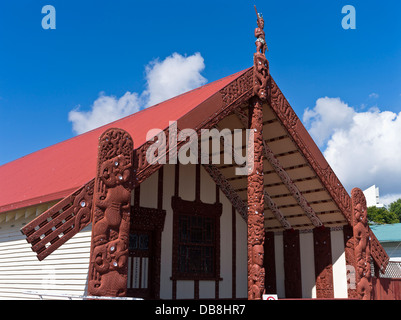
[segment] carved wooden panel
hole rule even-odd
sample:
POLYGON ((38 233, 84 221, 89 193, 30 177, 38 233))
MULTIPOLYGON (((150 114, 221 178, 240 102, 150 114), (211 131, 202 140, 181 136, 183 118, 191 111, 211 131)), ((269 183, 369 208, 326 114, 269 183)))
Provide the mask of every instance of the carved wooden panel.
POLYGON ((20 230, 26 237, 27 242, 31 244, 32 250, 37 253, 37 257, 40 261, 44 259, 55 250, 76 234, 91 222, 92 199, 94 186, 94 180, 92 180, 85 185, 65 198, 33 220, 20 230))
POLYGON ((250 107, 250 129, 254 131, 254 139, 249 141, 249 148, 253 142, 253 170, 248 175, 248 186, 247 190, 248 208, 248 299, 253 300, 261 299, 264 291, 264 284, 265 272, 263 264, 264 254, 264 206, 264 186, 263 163, 263 117, 262 104, 259 98, 255 98, 250 107))
POLYGON ((361 189, 355 187, 351 192, 352 205, 353 225, 354 243, 356 278, 356 289, 358 298, 364 300, 370 300, 372 291, 370 257, 371 257, 369 230, 368 223, 366 199, 361 189))
POLYGON ((317 298, 334 298, 333 283, 332 257, 331 252, 331 240, 330 229, 322 227, 320 228, 313 228, 314 250, 315 274, 316 278, 316 294, 317 298))
POLYGON ((345 252, 346 265, 347 275, 347 284, 348 298, 357 298, 356 288, 355 267, 354 239, 353 234, 353 229, 349 224, 343 227, 344 244, 345 252))
POLYGON ((88 291, 90 295, 99 296, 125 296, 127 289, 127 269, 129 240, 131 200, 133 165, 133 140, 126 131, 119 129, 110 129, 101 135, 99 143, 97 171, 93 201, 92 235, 88 283, 88 291))

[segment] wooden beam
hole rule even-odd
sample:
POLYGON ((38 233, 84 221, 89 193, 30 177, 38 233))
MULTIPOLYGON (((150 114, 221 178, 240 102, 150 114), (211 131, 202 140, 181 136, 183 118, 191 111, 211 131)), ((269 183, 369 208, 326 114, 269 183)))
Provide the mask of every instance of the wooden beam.
POLYGON ((205 169, 216 184, 225 195, 234 207, 239 213, 246 222, 247 220, 247 205, 239 196, 234 190, 234 189, 231 185, 227 180, 227 179, 215 165, 211 164, 203 164, 204 169, 205 169))
MULTIPOLYGON (((273 200, 266 190, 264 190, 264 201, 265 203, 272 212, 275 217, 280 223, 283 227, 285 229, 292 229, 291 225, 286 219, 273 200)), ((236 155, 237 152, 233 146, 234 145, 231 145, 232 154, 236 160, 240 158, 236 155)), ((221 131, 221 128, 217 125, 214 127, 220 131, 221 131)), ((239 191, 231 187, 233 189, 230 191, 236 193, 236 191, 239 191)), ((228 179, 224 177, 227 184, 229 184, 229 179, 228 179)), ((247 179, 247 176, 239 176, 245 178, 243 179, 247 179)), ((243 191, 247 190, 247 188, 245 188, 241 191, 243 191)), ((224 176, 223 174, 220 175, 224 176)))
MULTIPOLYGON (((315 227, 321 227, 323 224, 316 214, 314 210, 302 194, 297 187, 274 154, 264 140, 263 142, 263 153, 265 157, 269 162, 283 183, 291 193, 296 200, 299 205, 304 211, 315 227)), ((242 111, 236 110, 236 114, 240 120, 242 124, 246 127, 248 120, 248 116, 242 111)))

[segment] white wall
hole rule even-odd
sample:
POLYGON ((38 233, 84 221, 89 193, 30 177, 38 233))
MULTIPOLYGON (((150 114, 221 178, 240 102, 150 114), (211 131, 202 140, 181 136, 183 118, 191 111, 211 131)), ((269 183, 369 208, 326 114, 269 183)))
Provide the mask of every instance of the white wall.
POLYGON ((333 266, 333 280, 334 298, 348 298, 347 283, 347 276, 345 255, 344 246, 344 239, 343 230, 332 230, 331 233, 332 260, 333 266))
MULTIPOLYGON (((36 215, 32 214, 26 218, 20 209, 18 212, 10 213, 3 213, 3 215, 8 215, 10 218, 3 221, 0 225, 0 299, 38 299, 38 296, 24 294, 23 291, 37 291, 51 293, 61 293, 75 295, 84 295, 86 289, 90 247, 91 232, 90 227, 86 228, 72 238, 60 248, 54 252, 43 261, 38 261, 35 254, 20 232, 20 228, 33 219, 36 215)), ((45 211, 48 207, 42 205, 36 209, 38 214, 45 211)))

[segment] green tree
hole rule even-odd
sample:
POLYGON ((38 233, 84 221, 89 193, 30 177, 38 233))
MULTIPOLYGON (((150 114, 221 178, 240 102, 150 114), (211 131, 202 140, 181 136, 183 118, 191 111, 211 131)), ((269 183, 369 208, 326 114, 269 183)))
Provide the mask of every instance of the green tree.
POLYGON ((399 221, 401 221, 401 199, 399 199, 393 202, 389 205, 389 211, 394 213, 398 218, 399 221))
POLYGON ((384 224, 388 224, 397 223, 400 221, 397 215, 393 211, 389 211, 386 207, 379 208, 374 206, 372 206, 368 208, 368 221, 371 223, 384 224))

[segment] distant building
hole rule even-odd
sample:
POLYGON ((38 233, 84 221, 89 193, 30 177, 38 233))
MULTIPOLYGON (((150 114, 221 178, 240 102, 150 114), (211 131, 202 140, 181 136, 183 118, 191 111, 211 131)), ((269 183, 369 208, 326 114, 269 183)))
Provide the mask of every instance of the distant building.
POLYGON ((372 225, 370 227, 373 232, 390 258, 390 261, 397 261, 401 262, 401 223, 394 224, 390 224, 372 225))
POLYGON ((365 190, 363 192, 365 196, 367 203, 367 207, 376 206, 376 207, 381 208, 385 206, 379 202, 379 187, 377 187, 374 185, 372 185, 372 186, 365 190))

